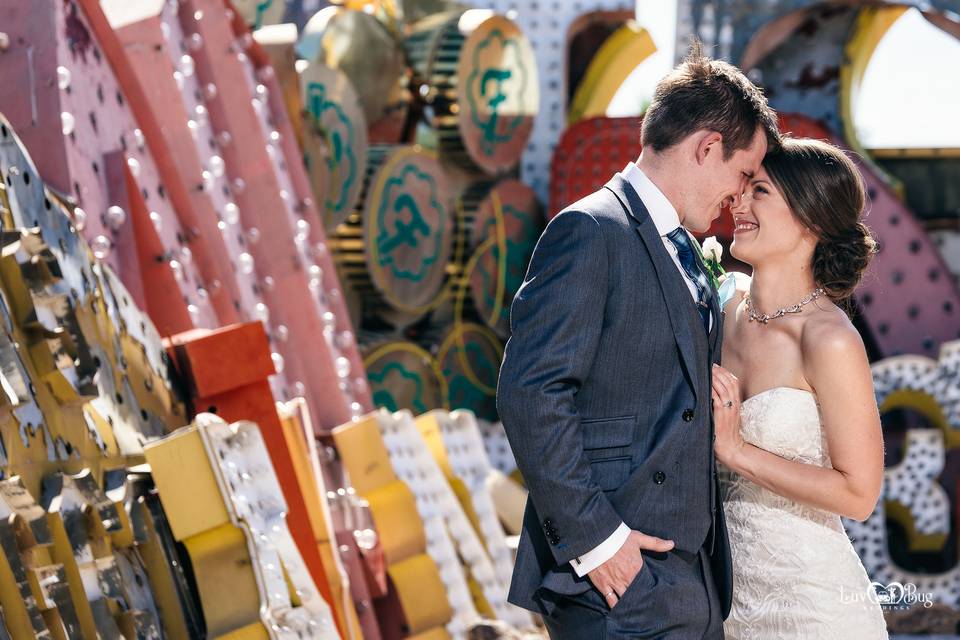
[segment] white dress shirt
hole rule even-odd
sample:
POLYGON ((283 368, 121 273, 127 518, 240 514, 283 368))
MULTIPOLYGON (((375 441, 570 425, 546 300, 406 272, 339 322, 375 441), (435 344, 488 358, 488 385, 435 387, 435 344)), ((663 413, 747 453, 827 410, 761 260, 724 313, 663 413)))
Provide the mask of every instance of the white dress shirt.
MULTIPOLYGON (((677 211, 663 193, 642 171, 634 162, 629 162, 620 174, 636 192, 646 207, 666 249, 685 282, 694 302, 697 303, 697 287, 686 273, 681 264, 676 247, 667 235, 681 225, 677 211)), ((582 577, 611 558, 616 554, 628 538, 631 530, 624 522, 602 543, 590 551, 575 559, 571 563, 577 575, 582 577)), ((713 318, 711 313, 710 322, 711 329, 713 324, 713 318)), ((691 237, 691 244, 697 241, 691 237)))

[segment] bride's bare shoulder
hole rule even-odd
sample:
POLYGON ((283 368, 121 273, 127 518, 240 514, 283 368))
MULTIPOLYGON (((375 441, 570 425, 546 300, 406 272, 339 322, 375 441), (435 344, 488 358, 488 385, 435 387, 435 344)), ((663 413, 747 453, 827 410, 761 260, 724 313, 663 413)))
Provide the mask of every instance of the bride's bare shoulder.
POLYGON ((845 358, 865 355, 865 347, 862 337, 845 312, 832 302, 818 304, 817 311, 804 322, 800 338, 800 345, 805 363, 816 366, 818 362, 841 366, 845 358))

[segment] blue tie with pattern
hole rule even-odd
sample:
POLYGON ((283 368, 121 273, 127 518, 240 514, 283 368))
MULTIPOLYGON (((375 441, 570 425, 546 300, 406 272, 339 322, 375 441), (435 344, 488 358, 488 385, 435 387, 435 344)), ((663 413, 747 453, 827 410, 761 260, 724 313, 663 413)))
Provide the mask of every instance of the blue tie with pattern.
POLYGON ((688 276, 695 285, 697 292, 697 309, 700 314, 705 331, 709 334, 710 322, 709 289, 710 283, 707 277, 699 267, 694 256, 694 250, 691 245, 689 237, 682 227, 678 227, 665 235, 677 249, 680 264, 688 276))

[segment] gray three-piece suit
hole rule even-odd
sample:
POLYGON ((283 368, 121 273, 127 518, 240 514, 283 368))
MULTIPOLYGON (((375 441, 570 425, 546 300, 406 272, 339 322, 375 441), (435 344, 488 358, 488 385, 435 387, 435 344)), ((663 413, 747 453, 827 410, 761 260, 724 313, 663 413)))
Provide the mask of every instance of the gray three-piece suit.
POLYGON ((553 638, 722 638, 722 620, 730 613, 732 569, 712 447, 711 362, 719 362, 723 320, 715 292, 711 291, 712 329, 708 336, 687 288, 644 205, 629 183, 619 173, 606 186, 557 214, 541 235, 510 311, 511 336, 506 346, 497 389, 497 407, 529 493, 509 599, 514 604, 541 613, 553 638), (676 541, 670 552, 643 552, 643 567, 612 610, 587 577, 578 577, 569 563, 598 546, 622 523, 643 533, 676 541))

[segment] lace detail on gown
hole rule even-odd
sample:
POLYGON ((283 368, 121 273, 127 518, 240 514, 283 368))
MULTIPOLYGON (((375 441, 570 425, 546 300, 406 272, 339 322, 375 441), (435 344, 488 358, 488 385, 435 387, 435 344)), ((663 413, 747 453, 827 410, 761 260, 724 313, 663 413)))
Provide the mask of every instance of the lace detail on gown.
MULTIPOLYGON (((880 640, 889 638, 880 605, 869 599, 870 580, 844 529, 839 515, 804 505, 778 495, 717 464, 733 562, 733 601, 731 613, 723 626, 727 640, 829 639, 858 640, 880 640)), ((787 459, 832 468, 816 396, 809 391, 788 387, 776 387, 749 398, 741 404, 741 431, 745 441, 787 459)))

